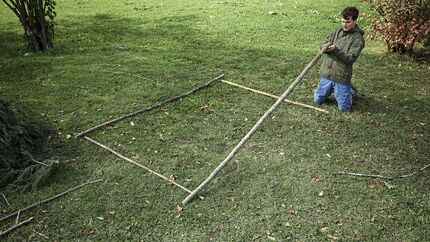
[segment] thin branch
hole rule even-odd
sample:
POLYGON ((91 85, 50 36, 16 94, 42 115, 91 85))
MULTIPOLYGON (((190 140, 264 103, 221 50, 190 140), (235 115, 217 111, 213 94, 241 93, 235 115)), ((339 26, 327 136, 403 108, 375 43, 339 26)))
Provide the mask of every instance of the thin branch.
POLYGON ((6 203, 9 207, 10 209, 11 207, 11 206, 7 199, 6 200, 6 196, 2 193, 0 193, 0 196, 1 194, 6 203))
POLYGON ((336 175, 344 175, 360 177, 364 177, 375 178, 391 180, 396 179, 405 178, 410 177, 417 174, 417 173, 421 172, 430 167, 430 164, 428 164, 416 171, 408 174, 395 176, 388 176, 369 174, 356 173, 346 172, 336 172, 331 174, 336 175))
POLYGON ((47 203, 53 200, 63 196, 73 191, 83 187, 84 186, 99 182, 103 181, 103 179, 99 179, 99 180, 92 181, 88 181, 82 184, 72 188, 66 191, 60 193, 54 196, 41 201, 39 201, 26 207, 12 213, 0 219, 0 222, 12 217, 15 216, 15 215, 33 208, 39 205, 47 203))
POLYGON ((0 238, 3 237, 4 237, 15 230, 29 223, 33 220, 34 217, 32 217, 22 222, 18 223, 4 231, 0 232, 0 238))
POLYGON ((45 239, 49 239, 49 237, 41 233, 36 231, 37 230, 32 229, 32 231, 40 236, 44 237, 45 239))
POLYGON ((157 103, 149 107, 133 112, 112 120, 106 122, 98 125, 79 133, 74 137, 79 138, 80 138, 93 131, 101 128, 108 125, 111 125, 127 118, 129 118, 137 115, 143 112, 151 111, 152 110, 161 106, 180 99, 194 93, 203 89, 207 87, 214 82, 219 80, 223 78, 224 74, 221 75, 193 89, 185 93, 179 95, 157 103))
POLYGON ((180 188, 188 193, 191 193, 191 190, 190 190, 168 178, 161 174, 156 172, 149 168, 133 160, 122 155, 121 154, 105 145, 98 142, 86 136, 83 138, 98 146, 102 148, 107 150, 118 157, 131 163, 142 168, 151 173, 167 181, 180 188))
POLYGON ((15 225, 18 224, 20 216, 20 212, 22 211, 18 211, 15 222, 15 225))
POLYGON ((139 79, 144 80, 148 80, 148 78, 143 77, 143 76, 131 74, 132 73, 122 72, 107 72, 105 73, 110 73, 114 75, 123 74, 138 78, 139 79))
MULTIPOLYGON (((19 18, 20 16, 20 15, 16 8, 17 7, 13 7, 5 0, 1 0, 18 16, 19 18)), ((15 6, 13 1, 12 0, 12 4, 15 6)))
POLYGON ((30 159, 32 161, 37 164, 43 165, 44 166, 48 166, 48 165, 42 162, 35 160, 32 155, 28 152, 26 151, 22 151, 23 154, 28 156, 30 159))

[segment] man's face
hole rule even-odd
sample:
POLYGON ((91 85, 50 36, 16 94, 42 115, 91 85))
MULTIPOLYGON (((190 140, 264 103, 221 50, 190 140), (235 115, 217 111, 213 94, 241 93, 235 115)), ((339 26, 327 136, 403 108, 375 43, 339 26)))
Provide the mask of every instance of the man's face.
POLYGON ((341 17, 342 27, 343 25, 343 30, 346 32, 354 28, 356 24, 356 20, 353 20, 352 17, 347 18, 349 19, 343 19, 345 18, 341 17))

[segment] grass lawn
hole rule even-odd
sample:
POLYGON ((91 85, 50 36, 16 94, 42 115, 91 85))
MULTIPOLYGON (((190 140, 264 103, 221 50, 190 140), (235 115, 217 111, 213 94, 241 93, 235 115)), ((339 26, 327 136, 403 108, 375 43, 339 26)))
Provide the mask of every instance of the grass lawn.
MULTIPOLYGON (((143 170, 118 158, 86 141, 73 139, 73 135, 90 127, 187 91, 221 74, 228 80, 257 89, 280 95, 318 52, 320 42, 339 24, 338 12, 347 5, 357 5, 366 16, 372 12, 362 1, 260 1, 188 0, 184 1, 78 0, 57 0, 56 36, 54 49, 45 53, 27 53, 19 21, 4 4, 0 9, 0 97, 9 101, 26 119, 41 120, 56 130, 49 150, 62 164, 50 183, 36 191, 22 192, 7 188, 1 189, 12 207, 0 210, 2 216, 79 184, 91 177, 108 179, 104 182, 89 186, 21 215, 22 220, 34 215, 35 221, 13 233, 7 240, 47 239, 34 231, 54 240, 231 241, 325 241, 329 240, 430 241, 430 170, 408 178, 393 180, 336 176, 331 173, 341 171, 392 176, 410 173, 430 163, 430 63, 385 53, 383 42, 367 40, 365 49, 355 65, 353 81, 360 94, 351 113, 339 113, 333 100, 322 106, 329 114, 286 104, 281 105, 210 185, 200 193, 205 199, 196 199, 186 206, 180 205, 186 193, 143 170)), ((192 189, 202 182, 273 103, 273 99, 218 82, 198 93, 181 100, 89 134, 97 140, 192 189)), ((318 67, 314 67, 288 98, 312 105, 313 92, 318 80, 318 67)), ((13 219, 0 224, 0 231, 13 225, 13 219)), ((362 27, 369 27, 369 22, 364 17, 359 22, 362 27)))

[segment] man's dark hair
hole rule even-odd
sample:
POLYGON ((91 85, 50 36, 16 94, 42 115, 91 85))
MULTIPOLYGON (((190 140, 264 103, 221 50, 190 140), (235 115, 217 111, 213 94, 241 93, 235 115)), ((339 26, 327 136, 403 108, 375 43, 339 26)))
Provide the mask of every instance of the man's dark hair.
POLYGON ((354 21, 357 19, 359 14, 359 10, 355 7, 347 7, 341 12, 341 16, 345 19, 347 20, 348 19, 351 17, 354 21))

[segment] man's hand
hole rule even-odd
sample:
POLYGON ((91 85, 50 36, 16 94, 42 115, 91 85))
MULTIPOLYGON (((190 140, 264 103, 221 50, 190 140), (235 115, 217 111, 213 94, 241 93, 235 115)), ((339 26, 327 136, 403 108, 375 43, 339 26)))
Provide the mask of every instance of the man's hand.
POLYGON ((335 48, 335 45, 331 44, 333 45, 329 45, 325 52, 326 53, 330 53, 335 50, 336 46, 335 48))

